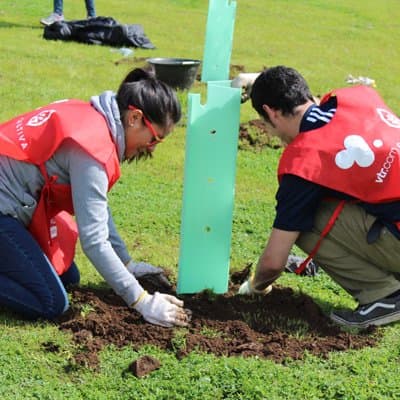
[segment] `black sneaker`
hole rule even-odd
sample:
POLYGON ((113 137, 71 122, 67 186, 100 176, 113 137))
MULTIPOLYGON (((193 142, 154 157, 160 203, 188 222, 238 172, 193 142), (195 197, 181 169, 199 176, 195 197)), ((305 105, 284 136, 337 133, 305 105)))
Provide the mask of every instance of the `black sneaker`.
POLYGON ((379 326, 400 320, 400 295, 392 298, 385 298, 369 304, 359 306, 356 310, 352 311, 348 310, 339 310, 331 313, 330 318, 336 323, 350 327, 365 328, 371 325, 379 326))

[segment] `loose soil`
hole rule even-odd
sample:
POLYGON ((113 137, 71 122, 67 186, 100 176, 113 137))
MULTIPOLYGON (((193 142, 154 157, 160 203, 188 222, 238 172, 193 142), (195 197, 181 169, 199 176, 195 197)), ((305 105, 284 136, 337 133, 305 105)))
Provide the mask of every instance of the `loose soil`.
MULTIPOLYGON (((70 310, 59 320, 59 329, 71 332, 76 348, 73 363, 94 368, 98 367, 98 353, 104 346, 112 344, 118 347, 130 346, 136 351, 144 345, 152 345, 174 353, 179 360, 195 350, 220 356, 255 356, 281 363, 288 359, 300 360, 307 352, 317 356, 326 357, 331 351, 343 351, 375 345, 379 336, 375 328, 355 333, 345 332, 331 323, 314 301, 307 295, 294 293, 292 289, 276 286, 268 296, 262 297, 239 296, 235 294, 249 272, 249 266, 242 271, 232 274, 228 292, 220 296, 207 291, 198 294, 182 296, 186 307, 193 311, 192 319, 189 328, 164 328, 146 323, 137 312, 128 308, 111 289, 77 288, 72 290, 72 304, 70 310)), ((157 360, 146 358, 131 363, 129 370, 137 376, 141 376, 158 367, 157 360)), ((174 294, 174 291, 154 286, 154 282, 149 279, 141 279, 142 285, 152 293, 157 290, 174 294)), ((42 345, 46 351, 58 351, 58 347, 51 343, 46 343, 42 345)))
POLYGON ((239 149, 246 150, 251 149, 257 151, 267 147, 274 149, 278 149, 282 147, 282 143, 279 138, 272 136, 263 120, 259 119, 249 120, 247 123, 241 123, 239 131, 239 149))

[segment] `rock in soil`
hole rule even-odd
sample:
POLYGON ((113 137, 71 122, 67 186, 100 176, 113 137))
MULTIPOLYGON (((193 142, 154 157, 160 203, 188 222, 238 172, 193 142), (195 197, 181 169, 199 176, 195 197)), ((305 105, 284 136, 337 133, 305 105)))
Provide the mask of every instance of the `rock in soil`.
POLYGON ((136 360, 130 364, 129 369, 136 377, 141 377, 145 376, 149 374, 153 371, 160 368, 161 364, 159 360, 149 355, 144 355, 136 360))

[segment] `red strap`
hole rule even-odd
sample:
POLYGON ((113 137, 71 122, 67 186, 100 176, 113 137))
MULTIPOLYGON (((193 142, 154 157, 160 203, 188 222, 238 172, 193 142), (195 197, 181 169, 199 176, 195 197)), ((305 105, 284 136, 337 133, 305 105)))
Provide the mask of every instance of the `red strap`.
POLYGON ((342 210, 345 204, 346 200, 341 200, 336 207, 334 211, 322 232, 320 237, 316 244, 312 250, 309 255, 295 270, 295 274, 301 274, 307 266, 308 264, 318 251, 319 248, 324 237, 329 233, 342 210))
POLYGON ((50 185, 54 183, 58 177, 54 176, 49 177, 47 171, 46 167, 44 163, 43 163, 39 165, 39 167, 40 171, 45 181, 42 190, 41 195, 41 199, 42 197, 44 202, 44 206, 43 210, 46 216, 46 228, 49 233, 49 238, 51 245, 53 241, 53 238, 50 232, 50 227, 49 223, 51 223, 50 219, 48 215, 47 204, 49 200, 49 189, 50 185))

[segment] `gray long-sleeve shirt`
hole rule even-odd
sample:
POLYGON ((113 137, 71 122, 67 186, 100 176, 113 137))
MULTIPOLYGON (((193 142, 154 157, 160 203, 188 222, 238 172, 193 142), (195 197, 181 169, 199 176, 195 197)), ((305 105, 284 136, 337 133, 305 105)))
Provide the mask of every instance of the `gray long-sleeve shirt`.
MULTIPOLYGON (((46 168, 49 176, 55 175, 59 177, 57 182, 71 185, 73 203, 82 249, 91 262, 117 294, 121 296, 128 305, 132 304, 143 290, 134 276, 130 274, 125 265, 130 259, 126 246, 116 230, 107 202, 108 182, 107 174, 102 165, 89 155, 71 140, 67 139, 46 163, 46 168)), ((29 225, 44 183, 44 179, 36 165, 16 160, 0 155, 0 213, 13 216, 22 222, 25 226, 29 225)), ((105 116, 122 162, 125 148, 124 132, 120 119, 118 109, 113 92, 106 92, 99 96, 92 98, 92 105, 105 116)))

